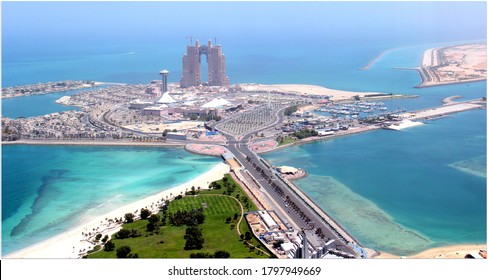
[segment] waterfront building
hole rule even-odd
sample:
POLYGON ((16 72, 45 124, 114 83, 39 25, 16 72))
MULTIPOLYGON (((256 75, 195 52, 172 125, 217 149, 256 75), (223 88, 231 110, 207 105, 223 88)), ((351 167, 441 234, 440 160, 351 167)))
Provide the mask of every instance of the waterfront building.
POLYGON ((167 77, 169 73, 169 71, 167 70, 163 70, 159 72, 162 77, 162 80, 161 91, 163 94, 167 92, 168 90, 167 81, 167 77))
POLYGON ((225 60, 221 45, 213 46, 211 40, 208 41, 208 45, 200 45, 197 39, 195 46, 187 45, 187 52, 183 57, 183 75, 180 82, 180 86, 183 88, 202 85, 201 74, 201 56, 202 54, 206 56, 208 69, 208 86, 225 86, 229 85, 229 80, 226 75, 225 60))

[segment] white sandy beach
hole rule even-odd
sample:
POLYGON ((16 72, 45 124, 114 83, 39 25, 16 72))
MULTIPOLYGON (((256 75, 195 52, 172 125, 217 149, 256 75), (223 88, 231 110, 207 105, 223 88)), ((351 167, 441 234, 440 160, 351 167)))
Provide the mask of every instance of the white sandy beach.
POLYGON ((171 198, 170 193, 174 196, 191 189, 192 186, 199 187, 203 189, 207 188, 210 182, 221 179, 230 170, 229 166, 223 163, 219 163, 207 172, 187 182, 173 188, 169 189, 119 208, 108 213, 97 217, 77 227, 57 236, 5 256, 2 258, 79 258, 80 251, 87 251, 95 246, 89 242, 84 241, 83 233, 93 232, 94 228, 99 228, 96 233, 102 233, 102 235, 110 235, 115 233, 122 227, 118 224, 110 223, 107 220, 124 217, 125 213, 134 213, 142 208, 146 208, 155 212, 157 211, 162 199, 171 198))
POLYGON ((244 84, 240 86, 246 91, 270 91, 283 92, 292 94, 316 96, 330 96, 330 100, 347 100, 352 98, 357 95, 361 97, 371 94, 380 94, 377 92, 359 92, 347 91, 331 89, 320 86, 315 85, 293 84, 275 84, 271 85, 259 84, 244 84))
POLYGON ((477 254, 481 250, 486 250, 487 248, 486 244, 479 245, 477 244, 461 244, 459 245, 452 245, 432 248, 411 256, 402 257, 387 253, 383 252, 375 258, 385 259, 396 259, 400 258, 417 259, 431 259, 435 258, 446 259, 460 259, 464 258, 466 254, 477 254))

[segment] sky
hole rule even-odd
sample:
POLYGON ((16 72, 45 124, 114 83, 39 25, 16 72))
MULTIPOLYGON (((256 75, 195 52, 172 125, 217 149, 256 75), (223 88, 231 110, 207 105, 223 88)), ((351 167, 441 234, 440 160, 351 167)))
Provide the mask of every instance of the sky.
POLYGON ((452 36, 474 39, 486 38, 486 3, 482 2, 309 2, 303 3, 291 2, 110 2, 2 2, 2 37, 6 43, 24 44, 49 37, 53 40, 90 41, 106 44, 131 40, 161 40, 161 33, 169 37, 194 35, 202 38, 216 36, 265 39, 275 37, 299 40, 306 38, 311 41, 315 37, 345 38, 350 37, 361 39, 371 38, 378 39, 388 36, 396 40, 402 40, 412 36, 434 37, 442 40, 447 32, 452 36))
MULTIPOLYGON (((20 70, 18 63, 46 61, 51 61, 57 71, 65 71, 58 59, 73 60, 82 56, 123 54, 135 51, 139 54, 148 53, 147 60, 158 58, 165 67, 172 67, 171 81, 178 81, 183 46, 190 43, 189 36, 203 44, 217 36, 217 42, 225 46, 224 53, 229 59, 228 71, 232 75, 233 63, 238 63, 241 68, 247 65, 256 73, 257 66, 247 62, 256 60, 270 62, 279 53, 279 58, 296 59, 302 55, 335 50, 368 49, 373 52, 378 52, 386 49, 436 43, 486 40, 486 2, 176 2, 8 2, 2 1, 2 60, 4 64, 13 63, 20 70), (159 52, 149 56, 155 48, 159 52), (258 59, 265 54, 266 59, 258 59)), ((12 84, 30 82, 34 80, 18 81, 16 72, 2 76, 12 84)), ((73 70, 73 77, 79 77, 81 72, 96 66, 86 62, 77 75, 73 70)), ((138 65, 150 65, 151 61, 142 60, 139 55, 138 65)), ((132 77, 136 77, 139 72, 149 71, 146 66, 144 71, 134 69, 132 77)), ((122 80, 126 78, 109 76, 104 79, 122 80)), ((131 70, 132 66, 117 65, 113 66, 131 70)), ((55 79, 60 77, 43 75, 45 79, 55 79)), ((87 78, 94 79, 95 74, 87 78)))

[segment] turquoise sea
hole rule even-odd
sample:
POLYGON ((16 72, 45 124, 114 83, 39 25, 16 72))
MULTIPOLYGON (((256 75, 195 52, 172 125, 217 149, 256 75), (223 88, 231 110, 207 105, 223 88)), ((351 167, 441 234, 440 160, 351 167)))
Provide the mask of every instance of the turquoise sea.
POLYGON ((2 147, 2 255, 6 254, 61 233, 92 218, 164 190, 181 184, 211 169, 220 160, 216 158, 191 154, 180 148, 124 147, 60 146, 7 145, 2 147))
POLYGON ((2 107, 1 114, 3 117, 12 118, 40 116, 56 112, 72 110, 79 111, 78 107, 62 105, 54 102, 63 96, 69 96, 84 91, 93 89, 87 89, 73 90, 53 93, 45 95, 36 95, 3 99, 2 102, 2 107))
POLYGON ((344 226, 364 246, 400 255, 410 255, 435 246, 465 243, 486 243, 486 130, 486 110, 477 110, 454 115, 451 117, 428 122, 424 125, 400 131, 379 130, 306 145, 296 146, 263 155, 275 165, 288 165, 302 168, 309 172, 309 176, 296 182, 306 194, 313 198, 315 202, 344 226))
MULTIPOLYGON (((424 50, 434 47, 486 41, 486 3, 421 2, 417 3, 370 2, 338 3, 192 3, 154 2, 141 4, 129 3, 2 3, 2 86, 9 86, 70 79, 130 83, 147 83, 158 78, 160 69, 169 69, 169 82, 177 82, 181 77, 181 59, 191 36, 203 43, 215 37, 222 46, 231 83, 285 83, 314 84, 336 89, 411 94, 420 98, 385 101, 387 107, 411 110, 440 105, 443 98, 455 95, 468 99, 486 97, 486 82, 479 82, 418 89, 420 78, 416 70, 397 69, 418 67, 424 50), (358 70, 381 52, 392 48, 367 71, 358 70), (187 17, 180 17, 182 9, 188 12, 187 17)), ((405 255, 440 245, 460 243, 486 243, 486 110, 476 110, 457 114, 402 131, 377 131, 294 147, 263 155, 275 165, 288 164, 306 169, 311 175, 296 182, 318 204, 333 216, 365 246, 401 255, 405 255)), ((2 146, 2 255, 67 230, 85 218, 136 200, 189 179, 210 168, 218 159, 192 155, 178 149, 157 148, 2 146)), ((34 116, 73 108, 55 105, 54 100, 68 93, 2 100, 3 117, 34 116)))

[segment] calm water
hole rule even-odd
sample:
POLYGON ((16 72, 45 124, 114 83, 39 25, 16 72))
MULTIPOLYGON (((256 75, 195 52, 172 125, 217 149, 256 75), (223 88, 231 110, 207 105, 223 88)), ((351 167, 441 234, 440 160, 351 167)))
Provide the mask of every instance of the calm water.
POLYGON ((42 95, 36 95, 3 99, 2 100, 2 109, 1 114, 3 117, 12 118, 40 116, 47 114, 63 111, 74 110, 79 110, 78 107, 62 105, 54 102, 63 96, 68 96, 91 89, 81 89, 79 90, 73 90, 42 95))
MULTIPOLYGON (((177 82, 181 77, 181 58, 191 35, 202 43, 216 35, 227 60, 227 73, 232 82, 315 84, 337 89, 411 94, 421 96, 414 99, 385 101, 390 108, 416 109, 439 105, 443 97, 461 95, 468 99, 486 96, 486 82, 417 89, 420 79, 417 71, 396 69, 417 67, 425 50, 433 47, 472 42, 486 41, 486 3, 395 3, 391 2, 339 3, 188 3, 158 2, 141 4, 127 3, 72 3, 2 3, 2 86, 9 86, 70 79, 130 83, 146 83, 159 78, 158 72, 164 68, 170 71, 169 82, 177 82), (378 54, 387 49, 396 49, 381 57, 367 72, 359 70, 378 54), (456 11, 455 16, 443 16, 450 11, 456 11), (187 18, 180 16, 183 9, 188 12, 187 18), (188 17, 199 24, 188 24, 188 17)), ((297 182, 314 200, 336 218, 366 246, 398 254, 407 254, 442 244, 486 242, 486 111, 473 111, 458 114, 404 131, 377 131, 283 150, 264 156, 276 164, 289 164, 304 168, 312 175, 297 182)), ((196 156, 174 149, 9 146, 3 147, 2 164, 3 253, 9 252, 65 230, 83 218, 84 208, 102 210, 136 200, 148 194, 184 181, 206 170, 216 159, 196 156)), ((63 94, 50 95, 3 100, 2 115, 10 117, 43 115, 54 111, 72 109, 52 103, 63 94)))
POLYGON ((2 254, 6 254, 61 233, 91 218, 111 211, 117 208, 187 181, 207 171, 220 161, 216 158, 190 154, 179 148, 112 147, 39 146, 16 145, 14 146, 2 146, 2 254))
POLYGON ((383 130, 339 138, 332 140, 299 146, 263 155, 275 165, 289 165, 303 168, 311 174, 307 178, 296 181, 298 185, 322 207, 333 216, 365 246, 401 255, 408 255, 433 246, 460 243, 486 243, 486 143, 486 111, 481 110, 457 114, 452 117, 429 122, 424 125, 400 131, 391 131, 383 130))

